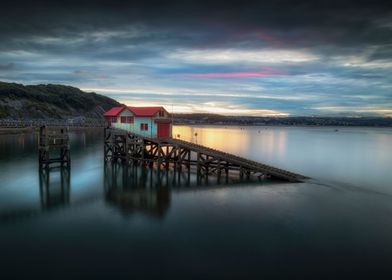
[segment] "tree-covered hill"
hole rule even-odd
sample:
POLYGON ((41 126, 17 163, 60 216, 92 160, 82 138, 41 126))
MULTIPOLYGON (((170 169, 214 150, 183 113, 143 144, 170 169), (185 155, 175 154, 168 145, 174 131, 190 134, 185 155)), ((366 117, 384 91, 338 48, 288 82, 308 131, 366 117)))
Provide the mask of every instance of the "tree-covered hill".
POLYGON ((112 107, 122 105, 111 98, 94 93, 84 92, 77 88, 69 86, 49 84, 47 85, 26 85, 11 83, 0 82, 0 119, 15 119, 22 120, 45 119, 67 119, 80 117, 91 119, 101 119, 104 112, 112 107))

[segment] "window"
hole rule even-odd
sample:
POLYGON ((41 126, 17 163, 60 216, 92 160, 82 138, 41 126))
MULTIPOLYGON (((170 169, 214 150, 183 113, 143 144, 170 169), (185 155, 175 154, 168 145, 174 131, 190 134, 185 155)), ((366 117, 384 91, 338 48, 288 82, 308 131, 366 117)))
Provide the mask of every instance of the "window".
POLYGON ((164 117, 164 111, 162 110, 160 110, 158 114, 159 117, 164 117))
POLYGON ((148 129, 148 124, 146 123, 141 123, 140 126, 140 130, 143 131, 147 131, 148 129))
POLYGON ((111 120, 112 123, 116 123, 117 121, 117 117, 112 117, 111 120))
POLYGON ((121 123, 133 123, 133 117, 131 116, 121 116, 121 123))

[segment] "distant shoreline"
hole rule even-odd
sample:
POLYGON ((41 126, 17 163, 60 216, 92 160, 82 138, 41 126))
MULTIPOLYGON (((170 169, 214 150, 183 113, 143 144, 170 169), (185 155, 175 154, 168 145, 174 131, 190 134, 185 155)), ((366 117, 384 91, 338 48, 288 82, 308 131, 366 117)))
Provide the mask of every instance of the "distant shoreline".
MULTIPOLYGON (((350 126, 328 125, 277 125, 243 124, 217 124, 209 123, 205 124, 201 123, 194 124, 184 123, 177 123, 173 126, 206 126, 229 127, 259 127, 272 128, 276 127, 299 128, 333 128, 337 129, 342 128, 392 128, 391 126, 371 126, 361 125, 363 126, 355 125, 350 126)), ((39 127, 26 127, 12 128, 0 127, 0 135, 5 135, 20 134, 38 132, 39 127)), ((69 131, 94 130, 103 130, 104 127, 100 126, 92 127, 94 126, 63 126, 69 128, 69 131)))
MULTIPOLYGON (((38 132, 39 127, 26 127, 12 128, 0 127, 0 135, 4 135, 19 134, 29 133, 38 132)), ((92 127, 94 126, 69 126, 69 131, 91 130, 95 130, 102 129, 102 131, 104 127, 100 126, 92 127)), ((66 127, 68 126, 63 126, 66 127)))
POLYGON ((272 125, 260 124, 218 124, 210 123, 206 124, 200 123, 191 124, 187 123, 175 123, 174 126, 207 126, 228 127, 279 127, 283 127, 304 128, 392 128, 392 126, 388 126, 366 125, 345 125, 347 126, 341 125, 310 125, 300 124, 296 125, 276 124, 272 125))
POLYGON ((226 116, 210 114, 175 114, 173 117, 173 125, 212 125, 235 126, 300 126, 333 127, 337 126, 342 127, 392 127, 392 118, 387 118, 365 117, 361 118, 349 117, 262 117, 240 116, 226 116))

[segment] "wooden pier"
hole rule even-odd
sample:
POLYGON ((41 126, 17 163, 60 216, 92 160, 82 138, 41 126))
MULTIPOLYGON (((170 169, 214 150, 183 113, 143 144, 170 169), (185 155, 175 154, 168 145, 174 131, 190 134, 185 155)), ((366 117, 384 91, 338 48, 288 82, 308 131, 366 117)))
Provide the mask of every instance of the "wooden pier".
POLYGON ((105 162, 120 162, 130 165, 142 165, 151 167, 156 165, 158 169, 165 168, 167 169, 172 168, 181 172, 185 168, 189 173, 191 168, 195 168, 197 175, 208 177, 210 175, 215 175, 219 178, 223 175, 227 177, 229 174, 237 174, 241 177, 257 176, 260 178, 273 178, 293 182, 302 182, 307 177, 247 159, 228 153, 189 142, 177 139, 167 138, 148 138, 125 131, 111 128, 105 128, 104 133, 104 150, 105 162))
POLYGON ((70 167, 71 160, 70 159, 70 147, 69 142, 68 129, 64 127, 55 127, 41 126, 39 132, 39 142, 38 146, 39 158, 39 168, 48 168, 51 164, 55 163, 59 163, 61 167, 70 167), (53 153, 57 154, 53 158, 53 153))

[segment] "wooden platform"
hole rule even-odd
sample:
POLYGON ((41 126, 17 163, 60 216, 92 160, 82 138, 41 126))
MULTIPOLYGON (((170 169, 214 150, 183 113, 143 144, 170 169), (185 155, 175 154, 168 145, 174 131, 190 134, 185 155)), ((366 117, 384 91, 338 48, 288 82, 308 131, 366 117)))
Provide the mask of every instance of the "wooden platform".
POLYGON ((70 149, 68 132, 68 128, 62 127, 55 127, 41 126, 39 133, 38 154, 39 168, 49 168, 49 165, 59 162, 60 166, 70 167, 70 149))
POLYGON ((263 178, 270 177, 292 182, 301 182, 308 177, 247 159, 232 154, 207 147, 178 139, 166 138, 148 138, 125 131, 111 128, 106 128, 104 134, 104 153, 106 162, 121 162, 125 164, 141 164, 151 166, 155 165, 159 168, 174 168, 180 171, 184 168, 190 171, 191 167, 195 167, 198 175, 207 176, 212 174, 221 177, 222 175, 237 174, 241 177, 257 176, 263 178))

